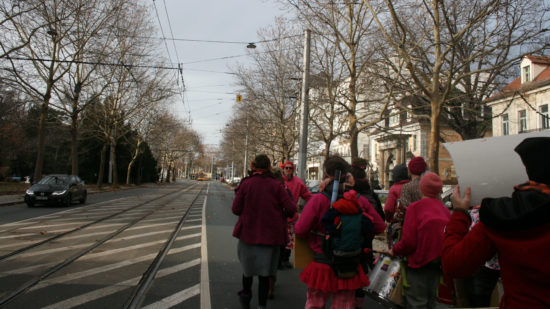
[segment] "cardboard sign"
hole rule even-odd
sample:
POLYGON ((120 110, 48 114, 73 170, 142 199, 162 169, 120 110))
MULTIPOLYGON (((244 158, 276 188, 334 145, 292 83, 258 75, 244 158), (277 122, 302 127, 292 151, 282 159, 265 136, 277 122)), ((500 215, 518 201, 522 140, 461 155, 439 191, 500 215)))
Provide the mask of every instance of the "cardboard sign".
POLYGON ((526 182, 528 179, 524 166, 519 156, 513 149, 525 139, 531 137, 550 137, 550 130, 544 131, 463 141, 457 142, 443 143, 444 147, 448 150, 452 157, 462 195, 466 187, 471 187, 471 206, 480 205, 481 200, 486 197, 496 197, 511 196, 515 185, 526 182))

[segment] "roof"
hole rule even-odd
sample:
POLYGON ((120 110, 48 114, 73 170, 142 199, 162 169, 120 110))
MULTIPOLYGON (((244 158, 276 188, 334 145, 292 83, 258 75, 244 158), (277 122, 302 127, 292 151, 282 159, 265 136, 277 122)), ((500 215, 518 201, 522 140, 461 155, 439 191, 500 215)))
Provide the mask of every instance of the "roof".
POLYGON ((550 65, 550 55, 544 56, 526 55, 525 57, 531 61, 533 63, 550 65))
POLYGON ((520 91, 526 91, 550 84, 550 56, 538 56, 528 55, 526 56, 532 63, 543 64, 548 66, 530 82, 525 83, 521 84, 521 77, 518 77, 513 81, 505 87, 498 93, 490 97, 486 100, 487 102, 492 101, 510 96, 520 91))

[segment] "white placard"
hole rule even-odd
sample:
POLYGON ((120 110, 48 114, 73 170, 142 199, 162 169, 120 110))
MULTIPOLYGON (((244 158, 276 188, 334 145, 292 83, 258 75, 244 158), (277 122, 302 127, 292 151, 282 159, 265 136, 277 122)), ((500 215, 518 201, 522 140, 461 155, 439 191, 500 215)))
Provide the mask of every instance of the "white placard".
POLYGON ((444 147, 448 150, 452 157, 459 185, 463 194, 466 187, 472 187, 471 198, 471 205, 479 205, 482 199, 486 197, 494 197, 511 196, 515 185, 526 182, 528 179, 524 166, 519 156, 513 149, 525 139, 531 137, 550 137, 550 130, 543 131, 496 137, 477 139, 458 142, 443 143, 444 147))

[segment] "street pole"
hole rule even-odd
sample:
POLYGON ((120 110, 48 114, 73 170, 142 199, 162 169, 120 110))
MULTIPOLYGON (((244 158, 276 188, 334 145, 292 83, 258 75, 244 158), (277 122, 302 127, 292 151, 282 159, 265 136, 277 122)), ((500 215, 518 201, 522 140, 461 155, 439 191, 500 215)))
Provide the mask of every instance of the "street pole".
POLYGON ((248 160, 248 136, 249 138, 248 129, 248 112, 246 112, 246 127, 245 146, 245 152, 243 168, 243 178, 246 177, 247 172, 248 160))
POLYGON ((310 30, 305 30, 304 55, 304 66, 302 82, 301 101, 301 117, 300 136, 298 166, 298 175, 302 180, 306 180, 307 158, 307 144, 309 109, 308 95, 309 89, 309 80, 310 58, 310 53, 311 35, 310 30))
POLYGON ((233 181, 234 175, 234 139, 232 142, 232 155, 231 172, 231 181, 233 181))

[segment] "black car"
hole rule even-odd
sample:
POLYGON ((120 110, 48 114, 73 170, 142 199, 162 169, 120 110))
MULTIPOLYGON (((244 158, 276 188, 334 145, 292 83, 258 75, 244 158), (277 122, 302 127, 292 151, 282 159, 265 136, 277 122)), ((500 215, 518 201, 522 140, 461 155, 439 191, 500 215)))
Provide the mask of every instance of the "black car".
POLYGON ((58 204, 69 207, 73 201, 78 201, 82 204, 86 202, 87 194, 85 183, 78 176, 61 174, 52 174, 44 177, 38 182, 32 185, 26 192, 24 199, 25 203, 30 207, 33 207, 36 203, 47 204, 58 204))

